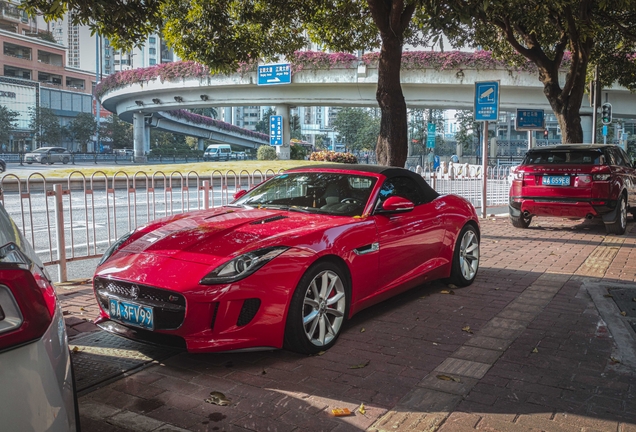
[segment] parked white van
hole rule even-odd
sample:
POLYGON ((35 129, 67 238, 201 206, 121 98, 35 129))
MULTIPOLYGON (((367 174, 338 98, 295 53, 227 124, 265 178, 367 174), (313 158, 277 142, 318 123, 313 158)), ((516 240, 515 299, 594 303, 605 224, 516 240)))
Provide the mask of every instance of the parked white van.
POLYGON ((223 160, 228 161, 232 152, 230 145, 224 144, 216 144, 212 145, 209 145, 206 149, 202 158, 206 161, 210 160, 219 161, 223 160))

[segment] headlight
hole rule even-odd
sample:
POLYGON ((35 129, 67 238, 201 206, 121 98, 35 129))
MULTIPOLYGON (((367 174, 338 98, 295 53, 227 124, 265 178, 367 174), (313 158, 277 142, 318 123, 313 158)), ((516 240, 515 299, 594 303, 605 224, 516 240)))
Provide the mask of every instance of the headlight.
POLYGON ((219 267, 201 279, 200 284, 207 285, 234 282, 244 278, 255 272, 267 263, 288 249, 288 247, 282 246, 274 247, 265 248, 247 253, 235 258, 219 267))
POLYGON ((136 231, 133 230, 125 234, 121 237, 107 249, 98 263, 97 266, 100 266, 109 259, 111 255, 117 251, 125 241, 129 239, 131 235, 136 231))

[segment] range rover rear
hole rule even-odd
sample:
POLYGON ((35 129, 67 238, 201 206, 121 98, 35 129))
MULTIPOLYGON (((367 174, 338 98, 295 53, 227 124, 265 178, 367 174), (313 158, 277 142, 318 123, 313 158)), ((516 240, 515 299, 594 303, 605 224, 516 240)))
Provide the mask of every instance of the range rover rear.
POLYGON ((511 223, 517 228, 528 228, 533 217, 602 218, 608 233, 622 235, 626 232, 627 212, 636 213, 636 171, 629 157, 622 148, 614 145, 590 144, 575 144, 540 147, 529 150, 521 164, 513 170, 509 201, 509 212, 511 223))

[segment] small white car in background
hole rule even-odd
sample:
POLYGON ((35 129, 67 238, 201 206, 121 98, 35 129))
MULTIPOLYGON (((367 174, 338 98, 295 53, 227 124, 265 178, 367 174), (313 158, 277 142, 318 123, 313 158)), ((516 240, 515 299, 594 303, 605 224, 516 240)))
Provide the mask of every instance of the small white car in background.
POLYGON ((79 431, 79 418, 73 372, 64 320, 53 285, 43 266, 30 245, 21 234, 18 228, 0 203, 0 430, 10 432, 30 431, 65 432, 79 431))
POLYGON ((42 147, 30 152, 26 153, 24 157, 24 162, 31 164, 35 162, 45 164, 52 164, 58 162, 65 164, 67 164, 71 161, 72 155, 66 148, 60 147, 42 147))

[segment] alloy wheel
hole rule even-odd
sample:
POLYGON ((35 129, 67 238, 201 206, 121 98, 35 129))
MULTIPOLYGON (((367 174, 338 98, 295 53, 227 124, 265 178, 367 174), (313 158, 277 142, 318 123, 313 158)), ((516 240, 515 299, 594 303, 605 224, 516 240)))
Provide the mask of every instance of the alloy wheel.
POLYGON ((467 280, 471 280, 475 277, 479 264, 479 242, 476 233, 471 230, 467 230, 462 238, 459 253, 459 261, 460 267, 463 277, 467 280))
POLYGON ((305 294, 303 305, 303 325, 306 336, 311 343, 316 346, 323 346, 329 344, 339 333, 343 324, 346 305, 346 300, 344 284, 338 275, 334 271, 326 270, 319 273, 311 282, 305 294))

